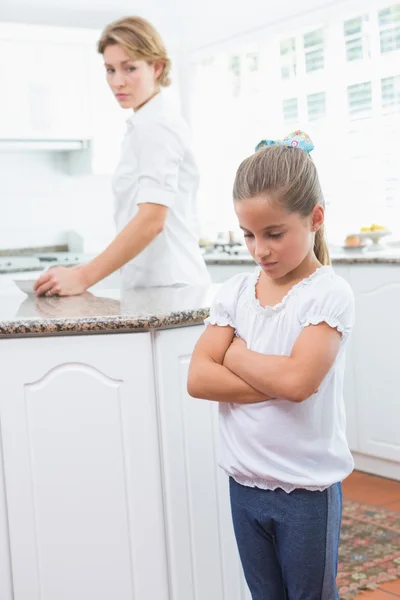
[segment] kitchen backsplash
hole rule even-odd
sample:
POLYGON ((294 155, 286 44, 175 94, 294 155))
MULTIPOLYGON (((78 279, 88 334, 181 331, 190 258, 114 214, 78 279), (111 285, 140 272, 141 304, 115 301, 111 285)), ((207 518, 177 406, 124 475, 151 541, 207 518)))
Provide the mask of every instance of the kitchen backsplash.
POLYGON ((110 176, 80 176, 67 174, 65 156, 59 153, 45 152, 0 152, 0 249, 63 244, 67 242, 68 231, 76 231, 85 241, 84 252, 95 252, 103 248, 114 236, 113 203, 110 176))

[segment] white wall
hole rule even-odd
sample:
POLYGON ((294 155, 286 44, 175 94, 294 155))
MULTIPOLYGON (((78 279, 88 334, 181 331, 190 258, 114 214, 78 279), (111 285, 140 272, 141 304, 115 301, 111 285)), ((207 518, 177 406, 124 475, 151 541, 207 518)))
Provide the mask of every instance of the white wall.
POLYGON ((18 152, 13 153, 0 153, 0 249, 60 244, 66 243, 68 230, 74 230, 85 239, 85 251, 96 251, 111 239, 114 233, 112 199, 110 179, 108 176, 72 176, 65 173, 66 165, 60 154, 48 152, 18 152))

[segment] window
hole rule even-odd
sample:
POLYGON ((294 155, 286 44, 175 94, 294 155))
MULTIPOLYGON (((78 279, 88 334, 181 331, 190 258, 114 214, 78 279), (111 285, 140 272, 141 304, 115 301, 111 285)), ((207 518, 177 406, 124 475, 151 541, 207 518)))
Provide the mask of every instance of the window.
POLYGON ((306 72, 308 73, 319 70, 324 68, 324 41, 323 30, 319 29, 308 33, 304 35, 304 46, 305 60, 306 72))
POLYGON ((247 64, 249 72, 254 72, 258 71, 259 67, 259 54, 254 52, 252 53, 247 53, 246 57, 247 61, 247 64))
POLYGON ((382 54, 392 52, 400 49, 400 4, 397 4, 379 11, 378 16, 378 20, 380 31, 380 50, 382 54))
POLYGON ((389 77, 381 79, 381 88, 382 106, 384 114, 395 112, 400 112, 400 75, 396 75, 398 76, 389 77))
POLYGON ((368 52, 366 32, 365 31, 365 27, 368 21, 368 14, 357 18, 351 19, 344 22, 344 30, 346 53, 346 57, 349 62, 365 58, 368 52))
POLYGON ((290 124, 295 124, 298 120, 298 102, 297 98, 291 98, 283 100, 283 109, 284 119, 285 123, 290 124))
POLYGON ((348 100, 348 110, 351 119, 358 119, 371 116, 372 108, 372 89, 371 82, 366 82, 348 86, 347 90, 348 100))
POLYGON ((232 75, 232 93, 234 97, 239 96, 241 89, 241 57, 236 55, 231 57, 229 65, 229 69, 232 75))
POLYGON ((297 66, 296 59, 296 42, 295 38, 288 38, 290 39, 283 40, 280 44, 281 68, 281 75, 282 79, 288 79, 296 77, 297 66))
POLYGON ((389 208, 394 208, 398 207, 400 196, 400 176, 396 176, 396 171, 398 173, 396 161, 391 157, 385 157, 383 168, 384 177, 383 178, 383 198, 385 205, 389 208))
POLYGON ((311 122, 316 121, 322 118, 326 115, 326 98, 325 92, 318 93, 307 95, 308 120, 311 122))
POLYGON ((327 228, 331 242, 340 244, 348 233, 369 222, 388 224, 400 237, 400 55, 400 50, 397 31, 400 27, 400 0, 388 0, 387 8, 362 9, 355 17, 344 2, 337 5, 337 17, 332 23, 328 14, 325 22, 313 22, 313 13, 309 13, 308 29, 301 31, 295 21, 285 23, 286 33, 283 37, 264 30, 269 43, 237 39, 233 49, 209 47, 207 62, 197 59, 190 110, 195 152, 201 176, 198 199, 202 233, 212 240, 217 232, 237 228, 237 221, 232 207, 231 192, 234 175, 240 162, 254 151, 255 144, 262 138, 279 138, 299 127, 309 132, 315 144, 315 158, 328 208, 327 228), (324 59, 329 38, 329 61, 324 59))

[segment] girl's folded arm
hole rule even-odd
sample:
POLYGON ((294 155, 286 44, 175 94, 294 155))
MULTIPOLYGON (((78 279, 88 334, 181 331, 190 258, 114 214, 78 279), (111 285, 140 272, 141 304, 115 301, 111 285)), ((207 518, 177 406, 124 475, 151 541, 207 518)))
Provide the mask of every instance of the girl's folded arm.
POLYGON ((253 387, 268 396, 286 399, 295 402, 302 402, 316 392, 334 363, 340 347, 341 335, 337 329, 330 327, 325 321, 317 325, 311 325, 303 329, 294 345, 291 356, 266 355, 249 350, 240 340, 232 344, 224 359, 224 364, 232 372, 253 387))
POLYGON ((223 365, 225 355, 232 342, 234 335, 234 329, 229 326, 208 325, 204 332, 198 341, 194 349, 189 370, 187 389, 192 397, 221 402, 250 403, 261 402, 270 399, 266 394, 255 389, 223 365))

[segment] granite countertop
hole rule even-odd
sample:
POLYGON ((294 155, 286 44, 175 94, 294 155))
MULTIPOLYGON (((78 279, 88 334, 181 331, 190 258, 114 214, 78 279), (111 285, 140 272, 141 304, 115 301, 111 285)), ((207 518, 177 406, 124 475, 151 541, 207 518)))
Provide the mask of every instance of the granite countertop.
MULTIPOLYGON (((389 246, 377 251, 369 249, 363 251, 351 250, 331 251, 332 264, 400 264, 400 246, 389 246)), ((204 254, 204 258, 207 265, 244 265, 255 264, 249 253, 242 253, 238 255, 228 255, 215 252, 216 253, 208 253, 204 254)), ((36 273, 39 277, 39 273, 49 266, 35 266, 25 267, 21 265, 12 269, 2 269, 0 265, 0 275, 5 274, 10 275, 29 272, 36 273)), ((0 251, 0 256, 7 256, 6 251, 0 251)), ((22 253, 18 256, 28 256, 28 254, 22 253)))
POLYGON ((123 291, 92 288, 91 292, 87 292, 81 296, 67 297, 38 298, 34 296, 27 296, 18 291, 0 294, 0 338, 76 334, 130 332, 200 324, 207 318, 212 301, 220 285, 210 285, 201 287, 186 287, 155 288, 123 291))
MULTIPOLYGON (((400 247, 389 247, 384 249, 376 251, 369 249, 363 251, 355 250, 344 250, 340 252, 331 251, 331 260, 333 265, 338 264, 400 264, 400 247)), ((207 265, 242 265, 255 264, 250 254, 232 255, 231 256, 215 254, 205 254, 204 258, 207 265)))

